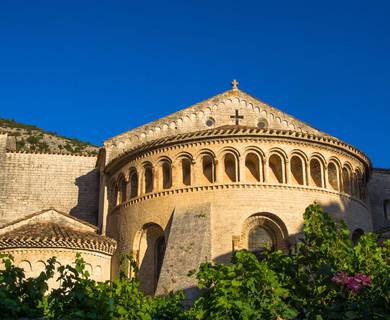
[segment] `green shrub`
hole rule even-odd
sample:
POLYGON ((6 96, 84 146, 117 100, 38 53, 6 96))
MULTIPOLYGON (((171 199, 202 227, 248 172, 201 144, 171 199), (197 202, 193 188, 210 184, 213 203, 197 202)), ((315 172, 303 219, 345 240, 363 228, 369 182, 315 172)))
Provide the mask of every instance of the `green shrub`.
MULTIPOLYGON (((349 231, 344 222, 336 222, 317 205, 307 207, 304 216, 303 240, 297 244, 293 254, 289 255, 281 251, 264 251, 260 259, 250 252, 243 251, 234 252, 231 265, 203 263, 195 274, 200 288, 200 296, 188 310, 184 311, 182 304, 185 295, 181 292, 161 297, 146 296, 139 290, 139 283, 136 277, 128 278, 123 272, 116 280, 100 283, 90 279, 83 260, 77 255, 75 266, 62 266, 58 268, 61 287, 48 292, 47 282, 53 275, 55 258, 50 259, 47 264, 46 271, 36 278, 26 279, 23 270, 14 266, 10 257, 3 257, 4 269, 0 271, 0 314, 3 319, 34 318, 57 319, 127 319, 159 320, 249 319, 389 319, 390 309, 390 240, 378 244, 376 234, 364 234, 354 247, 351 242, 349 231)), ((129 258, 133 273, 137 276, 137 268, 135 262, 129 258)))

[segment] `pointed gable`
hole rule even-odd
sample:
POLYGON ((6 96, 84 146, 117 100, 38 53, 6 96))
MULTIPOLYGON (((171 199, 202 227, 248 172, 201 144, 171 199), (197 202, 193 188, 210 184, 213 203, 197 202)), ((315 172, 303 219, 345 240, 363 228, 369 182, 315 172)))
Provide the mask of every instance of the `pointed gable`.
POLYGON ((25 226, 34 224, 39 223, 52 223, 64 226, 78 231, 96 233, 97 227, 86 222, 78 219, 68 214, 59 211, 53 208, 52 208, 28 215, 22 218, 5 225, 0 228, 0 235, 25 226))
POLYGON ((238 125, 250 127, 277 129, 281 129, 327 136, 328 135, 289 115, 269 105, 237 88, 236 83, 231 90, 226 91, 213 97, 167 116, 117 136, 104 142, 107 152, 108 162, 121 154, 142 144, 165 137, 184 133, 188 133, 230 125, 238 125))

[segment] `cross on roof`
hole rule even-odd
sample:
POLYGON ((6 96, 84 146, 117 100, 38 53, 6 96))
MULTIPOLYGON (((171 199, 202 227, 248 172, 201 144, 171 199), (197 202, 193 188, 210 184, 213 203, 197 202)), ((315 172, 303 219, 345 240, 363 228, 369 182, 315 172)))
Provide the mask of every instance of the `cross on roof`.
POLYGON ((232 86, 232 89, 238 89, 239 82, 235 79, 231 82, 232 86))
POLYGON ((244 119, 244 116, 240 115, 239 116, 239 111, 237 108, 235 111, 235 115, 230 116, 231 119, 235 119, 235 125, 239 125, 239 121, 242 119, 244 119))

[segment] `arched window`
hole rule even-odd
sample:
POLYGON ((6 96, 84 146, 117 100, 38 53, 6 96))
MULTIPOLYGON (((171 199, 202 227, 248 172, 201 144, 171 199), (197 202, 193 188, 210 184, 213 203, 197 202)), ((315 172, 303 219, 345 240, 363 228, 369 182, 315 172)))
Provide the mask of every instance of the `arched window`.
POLYGON ((227 153, 224 157, 224 167, 225 171, 224 177, 224 181, 231 182, 237 182, 237 164, 236 159, 234 155, 230 153, 227 153))
POLYGON ((288 233, 286 226, 280 218, 273 214, 264 212, 252 215, 245 220, 243 226, 240 239, 240 243, 237 248, 245 248, 253 252, 260 252, 266 248, 273 249, 287 250, 289 246, 288 233))
POLYGON ((138 196, 138 175, 136 171, 134 169, 130 174, 130 197, 133 198, 138 196))
POLYGON ((275 154, 273 154, 269 159, 269 182, 274 183, 283 183, 283 163, 282 159, 279 155, 275 154))
POLYGON ((259 156, 255 153, 251 152, 246 155, 245 162, 245 178, 247 182, 260 182, 260 163, 259 156))
POLYGON ((126 195, 127 191, 127 184, 124 177, 122 176, 121 176, 118 183, 119 187, 118 204, 125 202, 127 197, 126 195))
POLYGON ((364 233, 364 231, 363 230, 359 228, 360 229, 355 229, 353 233, 352 234, 352 241, 353 245, 356 245, 359 240, 364 233))
POLYGON ((167 161, 163 161, 162 164, 161 169, 162 167, 162 176, 163 180, 162 181, 162 185, 163 189, 168 189, 172 187, 172 173, 171 164, 167 161))
POLYGON ((350 172, 345 166, 342 170, 342 174, 343 188, 343 192, 349 194, 351 193, 351 185, 350 172))
POLYGON ((150 295, 154 294, 156 289, 163 262, 165 250, 165 238, 163 229, 158 225, 154 223, 149 223, 144 225, 142 229, 137 232, 134 241, 134 252, 136 252, 139 270, 138 274, 138 278, 140 281, 140 289, 146 294, 150 295))
POLYGON ((215 167, 213 158, 209 155, 204 155, 202 159, 202 173, 203 171, 204 182, 208 183, 212 183, 215 182, 215 167))
POLYGON ((323 178, 322 167, 320 161, 316 159, 312 159, 310 162, 310 170, 311 184, 317 187, 323 187, 322 180, 323 182, 323 178))
POLYGON ((257 225, 252 228, 249 232, 248 239, 248 250, 255 253, 260 253, 265 249, 273 249, 274 243, 271 235, 266 229, 259 225, 257 225))
POLYGON ((304 184, 304 176, 305 176, 303 160, 299 157, 297 156, 293 156, 290 162, 292 181, 293 184, 302 185, 304 184))
POLYGON ((387 221, 388 220, 390 219, 390 199, 385 199, 383 203, 384 211, 384 217, 387 221))
POLYGON ((328 180, 330 185, 332 189, 337 190, 339 190, 338 174, 338 170, 335 164, 336 163, 330 162, 328 166, 328 180))
POLYGON ((181 161, 182 173, 182 183, 187 186, 191 184, 191 160, 187 158, 183 158, 181 161))
POLYGON ((146 166, 144 169, 144 175, 145 189, 145 193, 148 193, 153 192, 153 170, 151 166, 146 166))

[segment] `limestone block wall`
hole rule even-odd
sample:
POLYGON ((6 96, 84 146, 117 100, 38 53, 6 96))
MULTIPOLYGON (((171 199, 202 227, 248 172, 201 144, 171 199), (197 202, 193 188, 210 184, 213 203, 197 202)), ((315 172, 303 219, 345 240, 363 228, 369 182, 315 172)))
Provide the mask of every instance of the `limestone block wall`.
POLYGON ((29 214, 52 207, 64 212, 68 212, 72 215, 96 225, 98 206, 99 180, 99 172, 95 169, 96 157, 50 154, 6 152, 5 147, 0 140, 0 226, 29 214))
MULTIPOLYGON (((366 195, 366 179, 370 165, 368 160, 360 153, 336 143, 332 145, 320 141, 282 136, 283 132, 271 132, 265 137, 261 131, 257 136, 251 131, 249 136, 239 135, 241 128, 201 132, 196 138, 190 135, 170 142, 154 143, 149 150, 147 145, 107 166, 105 172, 108 192, 107 230, 107 235, 116 239, 118 243, 118 253, 139 251, 140 243, 137 234, 152 225, 164 231, 169 250, 171 233, 173 229, 183 238, 182 232, 177 228, 170 229, 170 223, 175 220, 174 214, 180 206, 192 205, 195 209, 191 211, 196 215, 196 207, 206 203, 210 203, 210 232, 211 254, 208 259, 221 262, 229 262, 233 250, 247 247, 247 234, 253 220, 264 223, 264 227, 280 228, 275 234, 275 243, 278 248, 287 249, 302 231, 304 210, 310 204, 318 202, 337 219, 344 219, 352 231, 356 229, 372 231, 371 213, 366 195)), ((183 231, 192 220, 182 221, 183 231)), ((186 232, 189 239, 196 237, 190 232, 186 232)), ((173 252, 165 252, 165 256, 175 256, 173 252)), ((170 274, 174 274, 172 263, 170 274)), ((187 241, 181 240, 179 245, 187 241)), ((150 244, 154 246, 152 238, 150 244)))
POLYGON ((369 195, 372 212, 374 230, 379 231, 390 228, 390 170, 380 169, 374 169, 372 173, 371 178, 368 184, 368 195, 369 195))
MULTIPOLYGON (((117 249, 126 252, 134 251, 134 236, 146 223, 156 223, 165 230, 176 207, 186 204, 200 204, 211 200, 211 223, 212 255, 211 259, 226 262, 230 261, 234 237, 241 235, 245 220, 255 213, 271 213, 279 217, 287 227, 288 235, 293 237, 302 232, 303 220, 303 213, 306 207, 316 201, 320 203, 324 208, 336 218, 345 220, 352 231, 359 228, 371 232, 371 223, 369 210, 363 202, 332 192, 319 192, 313 189, 295 189, 286 187, 270 186, 239 185, 234 186, 218 185, 212 187, 196 188, 196 187, 176 192, 160 194, 159 196, 147 198, 142 201, 114 211, 111 218, 116 220, 109 227, 109 236, 113 237, 118 234, 121 247, 117 249)), ((193 236, 189 233, 188 238, 193 236)))

